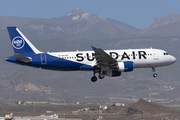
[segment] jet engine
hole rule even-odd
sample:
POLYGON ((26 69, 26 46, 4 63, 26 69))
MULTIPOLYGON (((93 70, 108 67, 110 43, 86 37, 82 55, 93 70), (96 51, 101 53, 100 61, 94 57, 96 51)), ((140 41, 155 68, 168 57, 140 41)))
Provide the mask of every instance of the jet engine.
POLYGON ((118 62, 118 67, 119 71, 124 72, 128 72, 133 71, 134 67, 134 63, 131 61, 127 61, 123 62, 118 62))
POLYGON ((116 77, 121 75, 121 72, 117 70, 108 70, 106 73, 106 75, 112 77, 116 77))

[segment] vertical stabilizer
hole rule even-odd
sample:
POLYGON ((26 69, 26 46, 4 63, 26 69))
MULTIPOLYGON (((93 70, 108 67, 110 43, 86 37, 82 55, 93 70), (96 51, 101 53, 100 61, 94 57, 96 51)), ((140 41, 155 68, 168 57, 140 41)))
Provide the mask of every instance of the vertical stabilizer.
POLYGON ((41 52, 37 49, 35 47, 21 32, 17 27, 7 27, 11 41, 12 46, 14 50, 14 53, 17 54, 28 54, 26 53, 30 54, 34 54, 43 53, 41 52))

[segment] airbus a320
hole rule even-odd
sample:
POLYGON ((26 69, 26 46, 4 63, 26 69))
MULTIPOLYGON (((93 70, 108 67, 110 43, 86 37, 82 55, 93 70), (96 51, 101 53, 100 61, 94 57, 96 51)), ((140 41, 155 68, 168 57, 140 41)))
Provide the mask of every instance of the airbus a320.
POLYGON ((61 52, 42 52, 37 49, 23 34, 17 27, 7 27, 11 41, 12 46, 14 50, 14 55, 6 58, 6 61, 18 64, 23 65, 39 68, 52 70, 67 71, 92 71, 93 75, 91 79, 92 83, 97 81, 96 73, 98 73, 98 78, 102 80, 105 76, 116 77, 121 76, 122 71, 123 72, 129 72, 133 71, 134 68, 152 68, 153 72, 154 72, 153 77, 157 77, 157 73, 155 72, 155 68, 170 65, 176 62, 176 58, 171 55, 170 55, 165 51, 163 50, 150 48, 146 49, 132 49, 110 50, 105 50, 91 46, 92 47, 92 51, 83 51, 61 52))

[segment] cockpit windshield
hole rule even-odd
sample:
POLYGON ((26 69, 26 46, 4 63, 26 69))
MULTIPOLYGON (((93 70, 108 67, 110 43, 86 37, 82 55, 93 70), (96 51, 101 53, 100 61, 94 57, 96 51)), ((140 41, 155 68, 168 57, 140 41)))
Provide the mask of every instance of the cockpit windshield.
POLYGON ((166 53, 165 51, 164 55, 168 55, 167 51, 166 53))

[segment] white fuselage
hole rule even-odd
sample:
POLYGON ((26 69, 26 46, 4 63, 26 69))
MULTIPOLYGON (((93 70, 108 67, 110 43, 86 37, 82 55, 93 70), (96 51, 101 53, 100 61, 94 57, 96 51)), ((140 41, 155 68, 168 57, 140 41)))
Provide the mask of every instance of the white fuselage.
MULTIPOLYGON (((116 50, 105 50, 105 52, 112 56, 115 59, 119 62, 128 61, 132 61, 134 64, 134 68, 145 68, 158 67, 165 66, 173 64, 176 60, 176 58, 170 55, 168 55, 166 51, 158 49, 154 49, 150 48, 151 49, 134 49, 116 50)), ((75 62, 78 62, 83 64, 94 65, 96 64, 96 60, 93 55, 94 53, 94 51, 78 51, 74 52, 57 52, 47 53, 60 59, 63 59, 75 62)))

